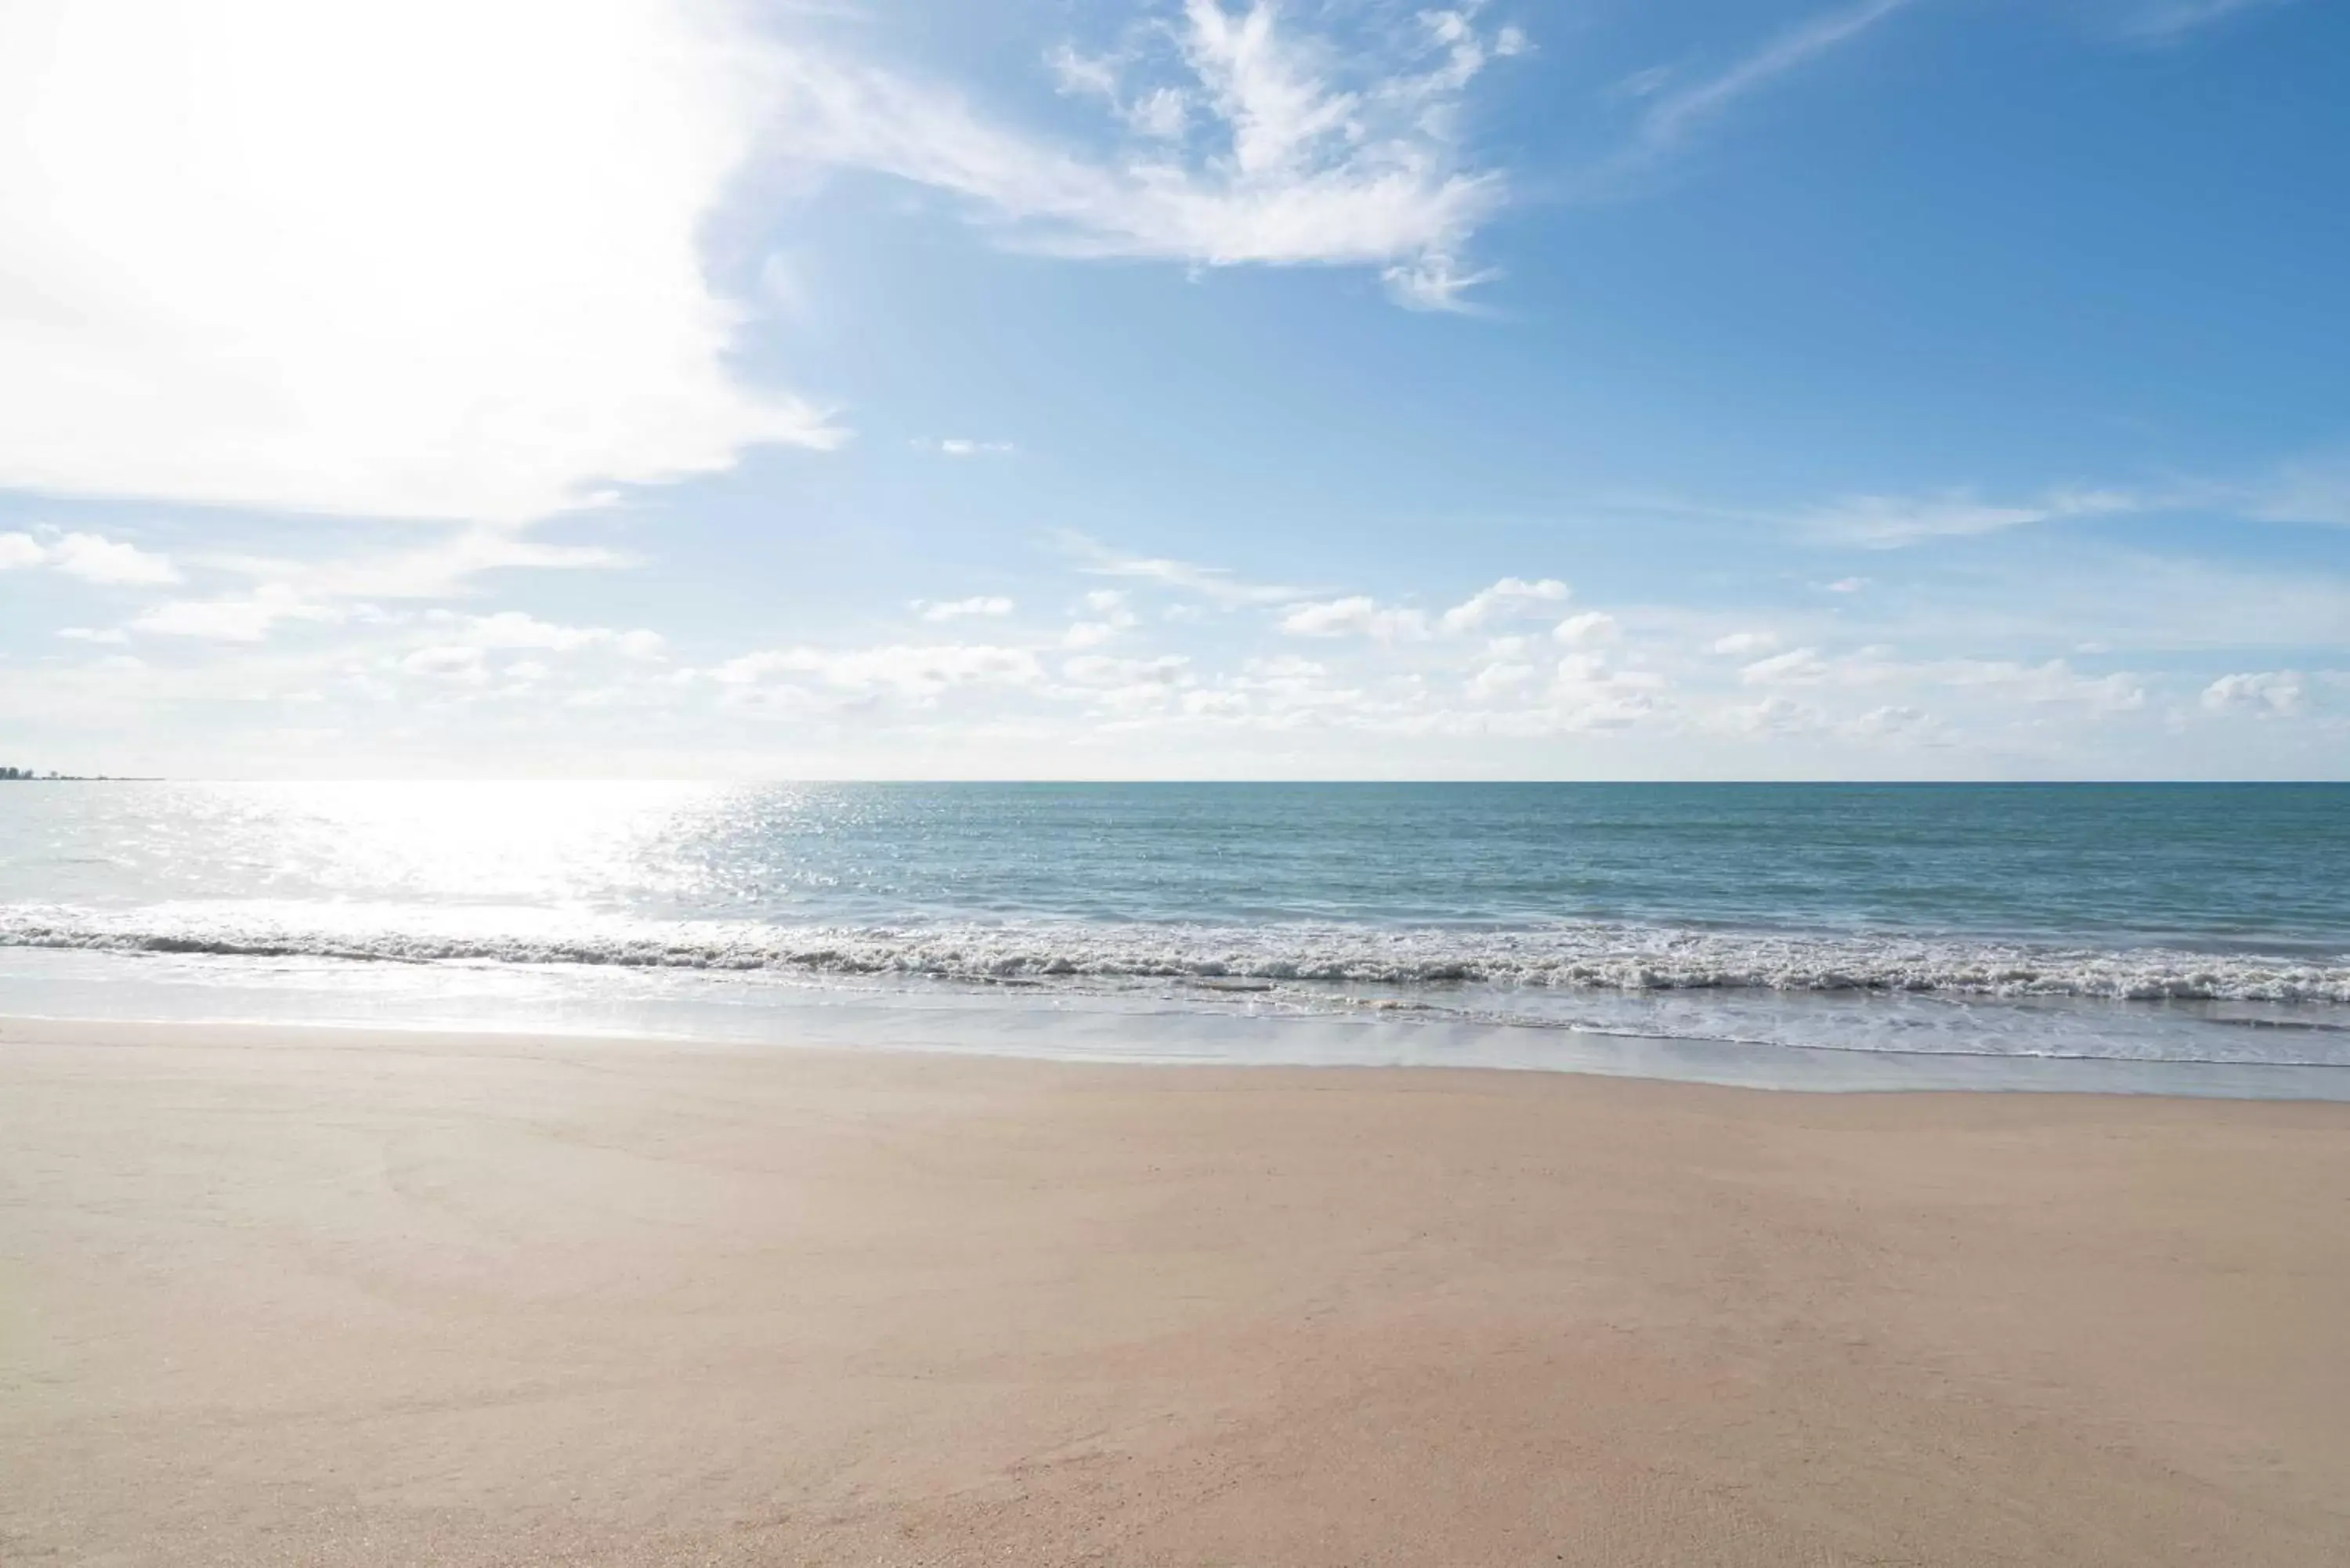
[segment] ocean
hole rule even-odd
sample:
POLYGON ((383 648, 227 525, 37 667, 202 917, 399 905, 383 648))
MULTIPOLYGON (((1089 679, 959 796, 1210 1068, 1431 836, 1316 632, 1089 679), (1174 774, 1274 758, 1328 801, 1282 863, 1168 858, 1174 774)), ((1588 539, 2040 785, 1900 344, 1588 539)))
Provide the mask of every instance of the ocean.
POLYGON ((1550 1066, 1825 1088, 1967 1085, 2350 1096, 2350 785, 1392 784, 693 784, 579 783, 459 784, 0 784, 0 1015, 184 1018, 629 1033, 1187 1060, 1550 1066))

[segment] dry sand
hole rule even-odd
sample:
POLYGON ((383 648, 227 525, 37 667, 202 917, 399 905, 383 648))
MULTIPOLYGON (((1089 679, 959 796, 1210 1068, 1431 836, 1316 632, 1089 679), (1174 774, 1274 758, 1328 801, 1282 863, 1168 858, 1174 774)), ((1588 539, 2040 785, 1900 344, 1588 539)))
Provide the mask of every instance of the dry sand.
POLYGON ((627 1043, 21 1023, 0 1024, 0 1559, 11 1563, 1986 1564, 2350 1563, 2350 1106, 2010 1096, 1804 1096, 1543 1075, 1117 1067, 627 1043))

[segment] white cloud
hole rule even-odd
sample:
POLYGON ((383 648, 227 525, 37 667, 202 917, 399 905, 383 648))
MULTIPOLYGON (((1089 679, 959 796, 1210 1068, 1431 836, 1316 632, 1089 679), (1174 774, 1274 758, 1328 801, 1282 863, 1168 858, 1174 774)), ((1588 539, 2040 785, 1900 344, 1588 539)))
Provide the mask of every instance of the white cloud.
POLYGON ((1064 535, 1065 544, 1087 561, 1080 569, 1089 575, 1151 581, 1192 592, 1222 606, 1280 604, 1305 597, 1309 590, 1288 587, 1244 582, 1226 570, 1169 558, 1128 556, 1112 552, 1082 535, 1064 535))
POLYGON ((306 562, 270 557, 212 556, 203 563, 254 578, 286 584, 305 598, 317 600, 445 598, 467 590, 473 576, 494 571, 523 569, 614 569, 636 564, 630 556, 599 546, 545 544, 500 528, 473 528, 459 531, 429 545, 306 562))
POLYGON ((89 583, 105 586, 161 586, 180 581, 180 574, 167 556, 145 551, 134 545, 91 534, 77 532, 58 535, 52 530, 43 530, 46 539, 20 532, 0 535, 0 570, 46 566, 89 583))
POLYGON ((837 436, 806 403, 747 389, 727 367, 737 315, 711 291, 696 247, 723 192, 749 152, 763 113, 756 46, 691 0, 406 0, 320 5, 303 0, 18 0, 0 18, 0 486, 362 514, 514 522, 589 503, 611 487, 721 471, 752 443, 830 444, 837 436))
POLYGON ((1921 497, 1867 495, 1848 498, 1799 517, 1798 524, 1820 538, 1881 548, 1896 547, 1935 537, 1984 535, 2051 520, 2125 514, 2144 508, 2147 501, 2121 491, 2064 488, 2033 501, 2002 505, 1982 503, 1965 490, 1921 497))
POLYGON ((167 556, 144 551, 131 545, 85 533, 73 533, 64 535, 50 550, 50 562, 56 570, 91 583, 112 586, 155 586, 178 582, 180 575, 167 556))
POLYGON ((437 645, 416 649, 400 660, 400 669, 408 673, 435 679, 472 683, 485 680, 487 674, 483 648, 465 645, 437 645))
POLYGON ((2212 712, 2250 711, 2263 716, 2292 716, 2301 712, 2306 695, 2306 686, 2299 672, 2286 670, 2230 674, 2212 681, 2201 694, 2202 706, 2212 712))
POLYGON ((1089 687, 1125 687, 1146 685, 1165 688, 1182 683, 1188 677, 1189 657, 1170 654, 1145 659, 1128 659, 1097 654, 1076 657, 1065 661, 1061 670, 1067 680, 1089 687))
POLYGON ((1444 631, 1456 634, 1479 629, 1494 618, 1517 613, 1537 604, 1560 602, 1570 597, 1566 584, 1553 578, 1532 581, 1506 576, 1444 612, 1440 624, 1444 631))
POLYGON ((1832 672, 1831 666, 1814 648, 1801 648, 1752 661, 1741 669, 1740 677, 1743 683, 1752 685, 1817 682, 1828 679, 1832 672))
POLYGON ((2250 11, 2271 8, 2293 0, 2161 0, 2146 6, 2124 25, 2124 36, 2135 41, 2153 45, 2171 44, 2206 27, 2250 11))
POLYGON ((1139 134, 1165 140, 1180 140, 1191 125, 1191 108, 1189 96, 1179 88, 1162 87, 1150 90, 1123 110, 1126 120, 1139 134))
POLYGON ((1929 668, 1946 684, 1957 687, 1991 688, 2013 698, 2034 703, 2076 702, 2105 712, 2125 711, 2142 708, 2147 701, 2145 690, 2134 676, 2120 672, 2095 678, 2074 670, 2064 659, 2052 659, 2035 666, 2009 661, 1961 659, 1946 661, 1929 668))
POLYGON ((1725 709, 1718 716, 1713 726, 1732 734, 1756 737, 1818 729, 1825 718, 1818 710, 1775 693, 1753 704, 1725 709))
POLYGON ((139 633, 220 642, 246 643, 264 640, 278 624, 287 621, 330 621, 341 618, 339 610, 306 599, 288 584, 265 582, 244 598, 171 601, 147 612, 130 622, 130 629, 139 633))
POLYGON ((934 448, 941 455, 955 458, 966 458, 981 456, 1007 456, 1015 454, 1018 449, 1014 442, 996 441, 982 441, 966 438, 945 438, 933 442, 934 448))
POLYGON ((1332 600, 1295 606, 1279 622, 1281 631, 1293 636, 1321 638, 1360 636, 1382 641, 1418 640, 1431 634, 1427 615, 1417 608, 1383 606, 1367 596, 1351 596, 1332 600))
POLYGON ((504 611, 484 617, 457 618, 434 611, 434 619, 456 623, 466 643, 489 649, 536 649, 564 652, 608 646, 631 658, 659 658, 667 645, 658 634, 644 628, 624 631, 603 628, 569 626, 544 621, 519 611, 504 611))
POLYGON ((1743 656, 1761 652, 1777 646, 1779 639, 1776 633, 1767 630, 1754 630, 1728 634, 1715 639, 1711 646, 1714 653, 1731 656, 1743 656))
POLYGON ((1128 594, 1120 590, 1095 590, 1084 595, 1084 606, 1097 618, 1072 623, 1063 637, 1063 645, 1070 649, 1098 648, 1137 626, 1139 620, 1129 606, 1128 594))
POLYGON ((56 634, 62 639, 97 644, 120 644, 128 641, 128 632, 121 628, 63 628, 56 634))
POLYGON ((1465 689, 1471 699, 1481 701, 1493 701, 1507 698, 1529 685, 1539 674, 1535 666, 1523 661, 1498 659, 1480 667, 1467 681, 1465 689))
POLYGON ((1044 672, 1034 654, 1024 649, 986 645, 895 646, 833 651, 805 647, 748 654, 720 666, 712 673, 722 684, 742 688, 781 678, 805 677, 842 692, 890 694, 923 700, 952 688, 970 686, 1030 686, 1041 680, 1044 672))
POLYGON ((1921 740, 1939 733, 1939 727, 1929 713, 1913 706, 1899 704, 1879 705, 1839 726, 1842 732, 1857 739, 1921 740))
POLYGON ((1806 646, 1750 662, 1739 671, 1742 685, 1770 687, 1798 686, 1846 690, 1909 683, 1982 691, 2008 700, 2030 703, 2078 703, 2106 713, 2143 708, 2147 694, 2137 677, 2123 672, 2094 677, 2075 670, 2062 659, 2038 664, 1971 659, 1903 661, 1893 658, 1891 649, 1879 646, 1829 656, 1806 646))
MULTIPOLYGON (((505 611, 464 619, 465 636, 481 647, 503 649, 532 649, 568 651, 608 638, 610 634, 599 628, 576 628, 543 621, 519 611, 505 611)), ((459 618, 435 611, 433 619, 454 621, 459 618)))
POLYGON ((1645 719, 1657 710, 1657 695, 1669 684, 1665 677, 1652 671, 1612 668, 1603 654, 1588 650, 1566 654, 1556 664, 1549 695, 1549 716, 1556 727, 1571 731, 1621 728, 1645 719))
POLYGON ((1046 62, 1055 76, 1061 93, 1095 96, 1116 102, 1123 62, 1113 57, 1087 57, 1065 41, 1047 52, 1046 62))
POLYGON ((1643 140, 1653 149, 1676 145, 1742 99, 1817 57, 1856 37, 1908 4, 1910 0, 1862 0, 1862 4, 1813 16, 1720 74, 1685 88, 1655 93, 1641 123, 1643 140))
POLYGON ((1569 617, 1559 622, 1553 631, 1553 638, 1559 643, 1573 646, 1611 642, 1620 635, 1620 628, 1615 617, 1605 612, 1592 611, 1569 617))
POLYGON ((1016 607, 1012 599, 1002 596, 975 596, 953 601, 912 600, 912 607, 924 621, 945 622, 965 618, 1000 618, 1011 615, 1016 607))
POLYGON ((1489 44, 1461 12, 1374 47, 1348 49, 1334 38, 1295 33, 1267 0, 1231 12, 1218 0, 1187 0, 1162 56, 1090 57, 1066 47, 1049 57, 1063 90, 1101 99, 1139 143, 1106 159, 1078 154, 986 120, 951 92, 805 51, 781 61, 790 107, 785 144, 807 162, 873 170, 958 195, 1008 226, 1013 242, 1070 255, 1163 257, 1204 265, 1327 265, 1378 267, 1398 301, 1422 308, 1459 308, 1465 290, 1490 275, 1461 265, 1468 241, 1506 198, 1500 175, 1465 167, 1457 120, 1464 92, 1494 55, 1523 51, 1523 37, 1489 44))
POLYGON ((1845 595, 1856 594, 1869 587, 1870 579, 1861 576, 1854 576, 1841 578, 1822 585, 1826 591, 1845 595))

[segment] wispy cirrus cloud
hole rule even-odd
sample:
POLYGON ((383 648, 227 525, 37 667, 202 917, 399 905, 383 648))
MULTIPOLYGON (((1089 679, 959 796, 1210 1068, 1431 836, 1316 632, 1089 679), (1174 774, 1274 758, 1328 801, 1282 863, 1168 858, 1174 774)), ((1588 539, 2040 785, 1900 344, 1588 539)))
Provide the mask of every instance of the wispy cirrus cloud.
POLYGON ((1302 31, 1270 0, 1228 9, 1222 0, 1187 0, 1158 51, 1087 55, 1065 43, 1046 58, 1063 91, 1100 100, 1128 141, 1109 152, 1071 149, 989 118, 952 89, 807 48, 782 49, 770 64, 785 95, 788 154, 808 163, 879 171, 961 197, 1018 244, 1068 255, 1163 258, 1206 265, 1336 265, 1377 268, 1397 301, 1417 308, 1461 309, 1471 288, 1492 275, 1465 261, 1470 240, 1507 197, 1501 172, 1473 166, 1464 149, 1459 117, 1469 88, 1496 60, 1527 49, 1515 28, 1481 29, 1471 6, 1426 12, 1400 35, 1382 31, 1347 41, 1302 31))
POLYGON ((1061 535, 1062 544, 1080 560, 1079 570, 1087 575, 1154 582, 1189 592, 1224 607, 1282 604, 1310 597, 1315 589, 1247 582, 1226 569, 1171 558, 1137 556, 1115 552, 1079 534, 1061 535))
POLYGON ((1914 0, 1864 0, 1861 4, 1814 16, 1712 77, 1679 88, 1649 81, 1648 102, 1639 123, 1642 146, 1652 153, 1679 146, 1740 102, 1816 58, 1855 40, 1893 15, 1908 7, 1914 0))
POLYGON ((2005 504, 1984 503, 1970 491, 1958 490, 1922 496, 1863 495, 1846 498, 1797 516, 1796 526, 1821 539, 1888 549, 1933 538, 1990 534, 2054 520, 2126 514, 2147 509, 2148 499, 2124 491, 2099 489, 2058 489, 2031 501, 2005 504))
POLYGON ((2122 23, 2124 37, 2141 45, 2161 46, 2178 43, 2200 31, 2255 11, 2267 10, 2292 4, 2293 0, 2161 0, 2144 6, 2122 23))

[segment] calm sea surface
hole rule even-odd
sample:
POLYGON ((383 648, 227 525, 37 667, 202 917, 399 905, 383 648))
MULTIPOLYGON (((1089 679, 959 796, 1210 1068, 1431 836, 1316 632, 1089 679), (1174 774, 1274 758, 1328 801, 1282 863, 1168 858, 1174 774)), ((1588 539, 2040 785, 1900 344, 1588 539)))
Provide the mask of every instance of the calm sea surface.
MULTIPOLYGON (((599 1024, 756 1035, 762 1015, 810 1002, 1010 1008, 1038 1015, 1183 1018, 1184 1054, 1201 1054, 1205 1017, 1378 1020, 1384 1053, 1413 1025, 1708 1042, 1741 1049, 2350 1068, 2350 786, 1274 785, 660 785, 579 784, 0 784, 0 1012, 70 1011, 72 997, 140 995, 171 1014, 599 1024)), ((1541 1061, 1540 1034, 1518 1033, 1511 1051, 1541 1061)))

